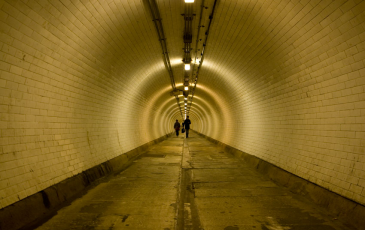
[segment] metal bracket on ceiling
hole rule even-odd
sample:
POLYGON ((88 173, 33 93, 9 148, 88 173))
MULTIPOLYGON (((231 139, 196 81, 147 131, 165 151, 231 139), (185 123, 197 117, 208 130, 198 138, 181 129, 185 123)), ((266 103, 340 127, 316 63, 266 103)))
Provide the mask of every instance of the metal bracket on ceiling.
MULTIPOLYGON (((199 72, 201 68, 204 58, 204 53, 206 48, 209 32, 213 17, 215 10, 216 5, 218 0, 214 0, 214 2, 212 10, 210 15, 209 16, 209 23, 207 27, 207 29, 205 33, 205 39, 203 43, 203 47, 201 53, 201 58, 199 62, 198 60, 199 65, 196 67, 194 66, 193 72, 195 72, 194 75, 195 77, 194 82, 194 86, 191 93, 192 93, 191 97, 191 101, 192 103, 196 87, 198 80, 199 72)), ((199 39, 200 29, 202 27, 206 27, 203 25, 201 25, 202 16, 203 12, 203 8, 208 9, 208 7, 204 6, 204 0, 201 6, 201 10, 199 22, 197 38, 196 42, 195 55, 195 61, 197 61, 198 57, 197 58, 198 51, 200 51, 201 50, 197 48, 198 46, 198 42, 203 40, 201 39, 199 39)))

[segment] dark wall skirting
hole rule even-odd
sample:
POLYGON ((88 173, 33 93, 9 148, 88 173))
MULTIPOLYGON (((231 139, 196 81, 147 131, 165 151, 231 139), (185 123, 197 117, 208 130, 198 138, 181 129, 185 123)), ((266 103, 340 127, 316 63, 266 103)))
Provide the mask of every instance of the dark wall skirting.
POLYGON ((261 173, 266 175, 278 184, 288 188, 291 192, 305 196, 317 204, 325 208, 334 214, 340 219, 359 230, 365 230, 365 206, 335 193, 297 176, 259 158, 234 148, 221 142, 194 131, 208 140, 222 147, 226 151, 243 160, 251 166, 261 173))
POLYGON ((125 169, 137 158, 151 146, 164 140, 172 134, 168 134, 128 152, 87 170, 39 192, 15 203, 0 210, 0 230, 22 230, 31 229, 43 221, 55 214, 57 210, 58 210, 86 192, 90 188, 95 181, 103 177, 117 173, 125 169))

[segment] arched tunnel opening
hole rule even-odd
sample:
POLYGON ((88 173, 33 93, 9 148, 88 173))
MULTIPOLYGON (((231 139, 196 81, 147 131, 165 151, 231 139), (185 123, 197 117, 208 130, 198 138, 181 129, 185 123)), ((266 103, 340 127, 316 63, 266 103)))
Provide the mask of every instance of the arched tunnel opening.
POLYGON ((0 0, 0 212, 1 216, 0 229, 4 229, 6 219, 19 218, 27 213, 30 222, 47 212, 56 196, 57 207, 79 194, 95 180, 126 167, 151 146, 173 136, 175 121, 183 122, 189 115, 194 136, 207 138, 239 156, 246 156, 254 162, 264 162, 303 181, 344 199, 352 205, 349 210, 358 210, 356 215, 345 214, 356 218, 364 213, 365 193, 365 2, 352 0, 321 1, 257 0, 196 0, 191 3, 177 0, 0 0), (44 208, 29 215, 30 207, 36 203, 44 204, 44 208), (191 70, 185 70, 184 65, 189 65, 191 70))

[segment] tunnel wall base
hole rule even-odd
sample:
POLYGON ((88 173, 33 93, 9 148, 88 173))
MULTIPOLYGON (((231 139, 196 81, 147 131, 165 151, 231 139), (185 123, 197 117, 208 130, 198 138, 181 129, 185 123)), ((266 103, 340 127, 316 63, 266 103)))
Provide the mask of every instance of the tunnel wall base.
POLYGON ((149 147, 164 140, 172 134, 168 134, 153 141, 151 141, 137 148, 112 159, 65 180, 11 205, 0 210, 0 230, 23 230, 32 229, 55 214, 57 210, 69 204, 75 199, 83 194, 95 184, 96 180, 119 172, 125 169, 149 147))
POLYGON ((349 224, 359 230, 365 230, 365 206, 364 206, 317 185, 284 170, 270 163, 252 155, 239 150, 231 146, 225 144, 217 140, 213 139, 198 132, 194 131, 208 140, 222 147, 226 151, 243 160, 262 174, 264 174, 277 183, 288 188, 291 192, 302 195, 310 199, 315 203, 323 207, 338 216, 338 218, 349 224))

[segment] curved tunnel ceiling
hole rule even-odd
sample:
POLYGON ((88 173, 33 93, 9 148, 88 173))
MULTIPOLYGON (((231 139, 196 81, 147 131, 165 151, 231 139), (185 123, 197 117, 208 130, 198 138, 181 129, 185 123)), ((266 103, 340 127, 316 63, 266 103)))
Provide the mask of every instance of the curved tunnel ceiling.
MULTIPOLYGON (((208 38, 193 100, 191 90, 188 99, 193 129, 233 147, 263 159, 301 177, 363 204, 365 203, 363 174, 365 170, 364 151, 364 102, 365 28, 364 1, 218 0, 213 16, 211 14, 214 0, 196 0, 193 4, 194 17, 192 30, 193 40, 191 47, 200 49, 191 51, 193 61, 197 52, 199 61, 205 36, 208 38), (209 33, 205 34, 209 21, 209 16, 213 17, 209 33), (199 20, 201 9, 203 13, 198 37, 199 20), (344 159, 351 162, 343 166, 344 159), (350 173, 341 173, 355 171, 355 176, 350 173)), ((161 46, 149 8, 149 0, 71 1, 58 0, 38 1, 23 1, 1 0, 1 76, 2 154, 18 153, 23 157, 11 157, 14 167, 5 162, 3 182, 8 186, 0 189, 4 193, 0 208, 4 207, 60 181, 171 132, 176 118, 181 122, 184 117, 183 96, 178 96, 180 103, 170 94, 172 90, 169 74, 164 64, 161 46), (19 177, 32 178, 32 182, 10 179, 19 177), (45 159, 55 159, 49 167, 45 165, 45 159)), ((184 2, 175 0, 157 0, 176 86, 182 90, 184 73, 183 62, 184 2)), ((190 75, 192 84, 195 75, 190 75)))

